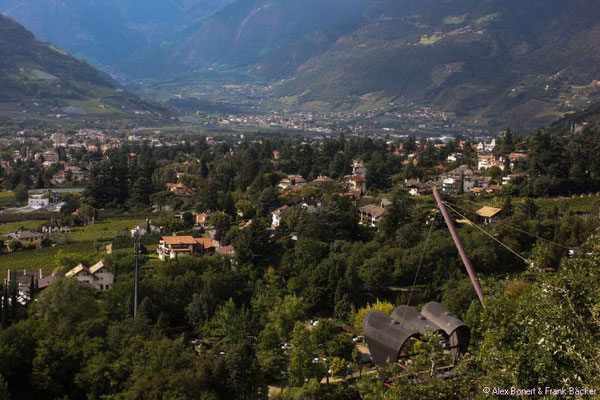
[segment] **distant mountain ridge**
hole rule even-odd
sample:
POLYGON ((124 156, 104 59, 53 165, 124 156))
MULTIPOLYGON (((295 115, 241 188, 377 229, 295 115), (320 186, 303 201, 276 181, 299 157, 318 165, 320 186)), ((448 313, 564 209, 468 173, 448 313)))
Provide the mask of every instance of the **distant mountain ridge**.
POLYGON ((298 96, 293 100, 300 104, 313 101, 327 102, 332 107, 343 107, 359 104, 364 96, 396 103, 417 102, 427 104, 471 120, 485 120, 498 125, 514 125, 520 127, 534 127, 553 121, 567 111, 579 108, 600 94, 594 80, 600 78, 600 2, 596 0, 578 0, 567 2, 558 0, 498 1, 425 1, 382 2, 375 7, 385 11, 350 35, 339 38, 331 48, 299 67, 288 80, 278 86, 275 92, 280 96, 298 96))
POLYGON ((7 11, 46 39, 57 36, 56 42, 76 55, 109 67, 118 76, 176 80, 178 75, 205 69, 233 69, 272 83, 273 95, 286 106, 340 110, 377 108, 391 112, 407 104, 427 105, 472 123, 529 128, 546 124, 573 110, 583 108, 600 96, 600 86, 595 83, 600 77, 600 0, 210 0, 107 0, 101 4, 92 0, 51 0, 33 5, 34 0, 0 0, 0 11, 7 11))
POLYGON ((227 5, 204 21, 183 40, 165 51, 165 70, 172 71, 202 68, 245 67, 250 74, 275 83, 273 94, 289 106, 345 110, 357 107, 389 109, 415 103, 431 106, 472 123, 529 128, 547 124, 570 111, 582 108, 600 96, 600 87, 593 82, 600 77, 600 0, 530 0, 526 1, 508 0, 320 0, 238 0, 227 5))
POLYGON ((160 43, 163 39, 173 37, 187 24, 197 23, 213 13, 232 0, 46 0, 42 2, 35 0, 0 0, 0 11, 18 21, 32 31, 35 35, 43 40, 52 42, 77 57, 85 59, 96 66, 108 66, 119 62, 130 54, 155 42, 160 43))
POLYGON ((0 14, 0 116, 14 115, 19 117, 23 114, 68 114, 106 116, 113 114, 117 116, 125 116, 135 113, 163 113, 165 108, 146 102, 118 87, 112 79, 105 74, 98 71, 86 63, 70 56, 50 43, 38 41, 33 34, 12 19, 0 14))

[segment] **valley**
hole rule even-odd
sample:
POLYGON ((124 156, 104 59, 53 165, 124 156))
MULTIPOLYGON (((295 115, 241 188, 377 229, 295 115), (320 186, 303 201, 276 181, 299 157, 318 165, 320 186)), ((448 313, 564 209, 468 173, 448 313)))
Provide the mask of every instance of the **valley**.
MULTIPOLYGON (((44 40, 49 40, 109 73, 126 88, 146 99, 168 103, 186 112, 216 114, 221 112, 238 114, 290 110, 325 113, 380 112, 397 112, 396 104, 414 105, 412 113, 424 107, 451 116, 456 123, 485 130, 499 130, 510 126, 516 129, 529 129, 546 125, 568 113, 585 107, 599 98, 598 20, 600 16, 596 1, 579 1, 578 7, 566 7, 564 2, 536 0, 512 4, 501 1, 454 0, 445 2, 404 0, 350 1, 329 0, 298 3, 291 0, 234 0, 174 2, 132 17, 138 3, 110 4, 99 17, 108 19, 107 9, 114 9, 110 23, 103 26, 88 23, 95 8, 91 2, 65 3, 54 9, 47 6, 32 10, 7 0, 0 3, 0 10, 22 21, 44 40), (61 30, 69 17, 80 22, 68 27, 74 33, 64 34, 61 30), (105 49, 111 49, 112 59, 104 56, 105 49), (102 41, 92 45, 93 37, 103 37, 102 41)), ((105 114, 94 107, 87 107, 86 113, 105 114)))
POLYGON ((0 400, 313 400, 460 400, 546 396, 558 399, 597 395, 600 383, 600 0, 43 0, 0 0, 0 400))

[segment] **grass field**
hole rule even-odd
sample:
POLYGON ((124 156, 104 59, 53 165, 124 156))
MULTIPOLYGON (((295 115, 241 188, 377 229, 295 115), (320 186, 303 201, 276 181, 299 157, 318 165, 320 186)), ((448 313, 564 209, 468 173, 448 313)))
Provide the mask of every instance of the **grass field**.
MULTIPOLYGON (((57 252, 62 250, 65 253, 76 253, 81 255, 85 258, 89 258, 94 262, 97 255, 96 239, 100 238, 107 239, 112 239, 116 237, 119 232, 130 229, 137 224, 143 221, 142 219, 109 219, 111 220, 101 221, 95 224, 83 227, 74 228, 68 235, 74 242, 52 248, 45 248, 38 250, 33 250, 23 251, 7 254, 0 254, 0 277, 6 276, 6 269, 23 269, 42 268, 45 273, 50 273, 56 268, 54 258, 57 252)), ((43 221, 31 221, 25 221, 13 222, 0 225, 0 235, 5 235, 18 229, 22 226, 28 229, 37 230, 43 221)), ((126 252, 131 250, 125 249, 120 249, 119 252, 126 252)))
POLYGON ((34 230, 38 230, 43 222, 39 220, 28 220, 26 221, 22 221, 12 222, 0 224, 0 235, 6 235, 15 231, 22 227, 26 229, 34 230))
MULTIPOLYGON (((546 198, 533 199, 541 215, 549 215, 556 207, 560 216, 564 216, 570 213, 582 215, 599 215, 600 211, 600 196, 597 195, 585 196, 546 198)), ((502 208, 504 203, 504 198, 500 196, 492 197, 481 197, 470 200, 463 196, 460 201, 458 196, 454 199, 450 200, 450 203, 457 205, 462 203, 462 211, 466 213, 468 217, 473 217, 476 210, 484 206, 489 206, 502 208)), ((432 196, 422 196, 416 200, 421 206, 433 206, 432 196)), ((513 198, 512 205, 514 211, 526 200, 523 198, 513 198)))
POLYGON ((138 224, 144 221, 143 219, 109 219, 111 220, 101 221, 89 226, 79 227, 73 228, 70 234, 67 235, 74 241, 79 242, 94 241, 99 238, 107 239, 111 239, 117 236, 118 233, 126 230, 128 231, 138 224))
POLYGON ((443 20, 444 24, 451 25, 455 25, 464 23, 467 15, 464 15, 460 16, 445 16, 443 20))
POLYGON ((0 191, 0 208, 4 208, 11 207, 18 205, 17 201, 16 200, 14 192, 10 191, 0 191))
POLYGON ((540 210, 547 211, 551 211, 556 206, 558 207, 560 212, 587 213, 597 213, 600 209, 600 196, 593 195, 583 197, 579 196, 573 197, 551 198, 541 198, 536 200, 536 204, 540 210))
POLYGON ((431 36, 422 36, 419 42, 422 45, 432 45, 436 43, 441 40, 443 36, 439 34, 434 34, 431 36))
POLYGON ((90 242, 83 242, 79 243, 73 243, 62 246, 58 246, 53 248, 45 248, 38 250, 29 250, 6 254, 0 254, 0 276, 5 278, 7 269, 35 269, 42 268, 45 274, 49 274, 55 269, 54 258, 57 252, 61 250, 65 253, 76 253, 81 254, 86 257, 92 257, 96 255, 96 248, 94 243, 90 242))

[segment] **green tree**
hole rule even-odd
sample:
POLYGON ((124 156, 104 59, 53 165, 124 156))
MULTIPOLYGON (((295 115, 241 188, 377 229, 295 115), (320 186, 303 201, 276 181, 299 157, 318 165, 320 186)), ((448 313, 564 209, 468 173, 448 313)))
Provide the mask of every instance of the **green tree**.
POLYGON ((240 265, 251 264, 256 266, 265 261, 264 256, 266 255, 269 248, 269 238, 265 225, 259 221, 253 221, 251 225, 237 232, 234 238, 234 244, 236 252, 236 259, 240 265))
POLYGON ((313 344, 310 337, 310 332, 298 321, 296 323, 292 332, 291 341, 293 347, 290 351, 289 376, 290 383, 297 386, 303 385, 306 380, 313 378, 321 379, 325 372, 322 364, 319 360, 315 361, 315 358, 318 358, 316 348, 313 344))
POLYGON ((23 203, 27 202, 29 196, 28 195, 28 189, 26 185, 24 184, 19 184, 14 190, 15 195, 15 199, 20 203, 23 203))
POLYGON ((363 320, 365 316, 368 312, 376 310, 389 315, 393 312, 395 306, 389 302, 377 300, 374 304, 368 304, 368 305, 358 310, 353 325, 356 330, 362 331, 363 320))
POLYGON ((267 216, 274 209, 279 205, 279 200, 278 196, 277 189, 273 188, 267 188, 262 190, 256 200, 256 205, 257 213, 261 216, 267 216))

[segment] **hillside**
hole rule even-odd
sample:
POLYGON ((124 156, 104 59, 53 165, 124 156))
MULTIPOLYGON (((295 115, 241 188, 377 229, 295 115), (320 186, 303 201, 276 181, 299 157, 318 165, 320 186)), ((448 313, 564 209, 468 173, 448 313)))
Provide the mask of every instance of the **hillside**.
POLYGON ((109 0, 101 4, 91 0, 52 0, 40 5, 31 0, 0 0, 0 10, 9 13, 41 37, 127 81, 131 78, 159 83, 169 81, 169 94, 178 92, 177 83, 188 92, 205 92, 203 84, 194 85, 193 77, 199 72, 247 74, 247 81, 267 82, 277 103, 282 106, 331 110, 366 109, 387 104, 384 110, 394 112, 415 105, 426 105, 445 112, 464 122, 502 127, 531 128, 550 123, 570 111, 584 108, 600 94, 600 87, 596 82, 600 75, 600 0, 527 0, 318 0, 185 0, 171 1, 109 0))
POLYGON ((213 13, 232 0, 104 0, 100 2, 92 0, 48 0, 41 2, 34 0, 0 0, 0 11, 27 27, 40 39, 54 43, 74 56, 82 58, 96 66, 108 66, 119 62, 133 52, 153 43, 160 43, 175 32, 184 28, 186 24, 196 23, 213 13))
POLYGON ((31 115, 49 115, 114 117, 123 117, 157 114, 165 112, 164 108, 145 102, 116 86, 113 81, 84 62, 76 59, 51 44, 38 41, 33 34, 11 19, 0 14, 0 117, 8 117, 20 119, 27 118, 31 115))
POLYGON ((557 0, 534 0, 525 2, 491 1, 485 2, 465 0, 448 2, 431 1, 417 2, 404 1, 402 6, 391 6, 384 1, 375 6, 377 18, 351 34, 341 38, 327 51, 304 64, 286 81, 277 88, 276 94, 280 96, 295 95, 297 104, 318 100, 328 102, 332 107, 345 108, 360 104, 365 95, 400 103, 415 101, 425 103, 465 118, 502 125, 511 124, 521 127, 534 127, 551 122, 567 111, 584 106, 590 98, 595 98, 600 92, 594 80, 600 76, 600 35, 600 2, 582 0, 568 3, 557 0))
POLYGON ((531 128, 550 123, 570 111, 583 108, 600 94, 600 89, 595 80, 600 77, 600 0, 575 0, 576 5, 559 0, 534 0, 523 2, 500 0, 481 1, 475 0, 411 0, 343 1, 335 0, 298 2, 293 0, 239 0, 229 4, 190 30, 181 43, 154 49, 138 59, 140 52, 129 57, 125 69, 129 71, 141 70, 135 65, 147 65, 153 55, 160 54, 165 63, 153 63, 153 74, 211 68, 246 68, 250 76, 275 83, 273 94, 287 106, 348 110, 390 103, 388 111, 400 110, 408 104, 423 104, 447 112, 464 121, 501 127, 508 125, 520 128, 531 128))

